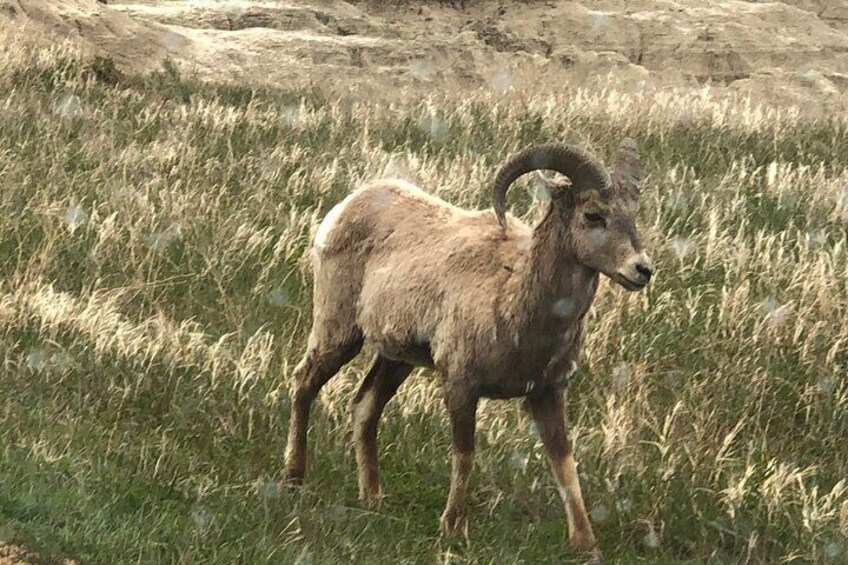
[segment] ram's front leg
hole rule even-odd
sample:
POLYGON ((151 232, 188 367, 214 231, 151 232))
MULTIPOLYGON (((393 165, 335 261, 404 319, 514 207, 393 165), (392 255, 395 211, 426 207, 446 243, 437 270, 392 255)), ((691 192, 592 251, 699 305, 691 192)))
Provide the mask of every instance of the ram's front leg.
POLYGON ((463 532, 467 536, 466 503, 466 496, 468 483, 474 459, 477 398, 469 398, 462 394, 461 398, 448 394, 446 398, 452 430, 452 468, 450 490, 446 506, 440 521, 441 531, 447 535, 463 532))
POLYGON ((584 551, 592 551, 595 562, 601 562, 601 552, 596 546, 596 542, 583 500, 577 472, 577 467, 567 435, 564 405, 564 394, 554 387, 540 390, 535 394, 527 398, 528 405, 549 458, 565 506, 568 522, 570 542, 578 549, 584 551))

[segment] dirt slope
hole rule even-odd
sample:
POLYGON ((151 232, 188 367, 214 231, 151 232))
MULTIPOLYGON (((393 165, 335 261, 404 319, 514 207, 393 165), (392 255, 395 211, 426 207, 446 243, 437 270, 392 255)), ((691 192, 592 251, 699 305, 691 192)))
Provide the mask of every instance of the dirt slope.
POLYGON ((109 0, 108 5, 95 0, 0 0, 0 23, 21 25, 79 39, 88 50, 109 53, 123 68, 143 72, 157 67, 166 55, 202 77, 243 82, 289 85, 315 84, 348 95, 389 97, 440 90, 467 88, 554 90, 564 86, 610 80, 621 88, 649 88, 673 85, 696 86, 708 83, 730 92, 743 91, 777 104, 842 105, 848 88, 848 5, 838 0, 787 0, 783 2, 757 2, 734 0, 610 0, 575 2, 471 2, 462 10, 429 3, 406 2, 406 9, 373 2, 350 3, 339 0, 270 1, 222 0, 147 1, 109 0))
POLYGON ((54 563, 57 565, 80 565, 75 561, 66 559, 58 562, 45 561, 32 553, 16 545, 10 545, 0 541, 0 565, 28 565, 32 563, 54 563))

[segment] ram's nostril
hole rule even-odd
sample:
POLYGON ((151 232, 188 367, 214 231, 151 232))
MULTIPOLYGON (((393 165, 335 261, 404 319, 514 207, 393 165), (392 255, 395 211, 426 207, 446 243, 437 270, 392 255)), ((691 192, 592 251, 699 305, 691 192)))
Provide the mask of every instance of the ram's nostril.
POLYGON ((636 265, 636 270, 642 278, 646 280, 646 281, 650 279, 652 275, 652 271, 651 267, 641 263, 636 265))

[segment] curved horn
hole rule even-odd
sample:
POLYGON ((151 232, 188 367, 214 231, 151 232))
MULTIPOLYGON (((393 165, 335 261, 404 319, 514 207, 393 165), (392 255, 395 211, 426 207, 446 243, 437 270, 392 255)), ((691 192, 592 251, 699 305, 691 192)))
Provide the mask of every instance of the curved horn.
POLYGON ((506 192, 510 185, 522 175, 535 170, 553 170, 567 176, 576 190, 587 188, 608 189, 611 185, 610 176, 602 164, 589 154, 575 147, 562 144, 550 143, 531 147, 512 156, 499 170, 495 178, 493 190, 493 207, 501 228, 506 228, 505 208, 506 192))
POLYGON ((626 138, 622 140, 616 153, 616 160, 613 175, 616 184, 637 192, 638 193, 641 176, 640 169, 640 157, 636 142, 631 138, 626 138))

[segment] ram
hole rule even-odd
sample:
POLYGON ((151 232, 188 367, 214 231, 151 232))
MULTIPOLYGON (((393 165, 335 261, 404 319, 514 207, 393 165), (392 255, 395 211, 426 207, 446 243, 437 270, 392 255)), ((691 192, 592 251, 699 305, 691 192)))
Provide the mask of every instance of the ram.
POLYGON ((300 485, 305 477, 308 420, 311 406, 323 385, 368 342, 377 356, 352 401, 360 497, 366 500, 380 498, 377 450, 377 425, 384 408, 416 366, 433 368, 439 376, 452 429, 452 475, 447 503, 440 522, 445 534, 465 529, 465 495, 474 455, 476 411, 479 399, 523 397, 538 429, 565 504, 570 540, 578 548, 600 556, 584 505, 564 416, 564 391, 580 351, 585 319, 603 274, 631 292, 645 288, 653 274, 650 260, 643 249, 634 221, 638 210, 639 157, 634 140, 625 139, 618 149, 612 172, 585 151, 563 144, 538 144, 512 156, 497 172, 493 185, 494 211, 468 211, 453 206, 399 179, 378 180, 353 192, 331 210, 317 229, 312 248, 314 275, 313 323, 305 355, 294 371, 289 435, 285 459, 285 482, 300 485), (507 188, 523 174, 543 170, 558 171, 571 181, 545 181, 551 199, 534 229, 505 213, 507 188))

